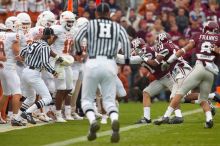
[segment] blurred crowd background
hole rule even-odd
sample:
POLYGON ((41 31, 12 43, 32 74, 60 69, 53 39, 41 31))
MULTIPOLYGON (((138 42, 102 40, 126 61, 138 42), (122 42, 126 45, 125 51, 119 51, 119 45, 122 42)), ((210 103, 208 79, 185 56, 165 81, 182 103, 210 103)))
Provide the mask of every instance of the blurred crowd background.
MULTIPOLYGON (((164 31, 169 33, 174 43, 180 47, 185 46, 190 38, 196 33, 202 31, 203 23, 209 20, 213 20, 220 23, 220 0, 102 0, 109 3, 111 11, 111 19, 121 24, 127 31, 131 40, 137 37, 143 38, 149 46, 153 46, 156 35, 164 31)), ((21 12, 27 12, 31 17, 33 26, 34 26, 40 13, 46 10, 52 11, 56 16, 58 21, 59 14, 67 8, 67 0, 0 0, 0 22, 4 23, 5 19, 9 16, 15 15, 21 12)), ((132 65, 128 66, 119 66, 119 76, 123 83, 129 95, 122 101, 127 102, 130 100, 137 101, 142 101, 142 91, 151 81, 155 79, 146 69, 138 65, 132 65)), ((95 19, 95 14, 96 4, 95 0, 78 0, 78 17, 85 17, 89 19, 95 19)), ((185 58, 193 67, 194 63, 194 55, 193 51, 186 54, 185 58)), ((163 92, 155 99, 168 100, 169 92, 163 92)), ((213 88, 213 92, 217 86, 220 86, 220 73, 216 78, 213 88)), ((217 63, 220 67, 220 58, 217 63)))

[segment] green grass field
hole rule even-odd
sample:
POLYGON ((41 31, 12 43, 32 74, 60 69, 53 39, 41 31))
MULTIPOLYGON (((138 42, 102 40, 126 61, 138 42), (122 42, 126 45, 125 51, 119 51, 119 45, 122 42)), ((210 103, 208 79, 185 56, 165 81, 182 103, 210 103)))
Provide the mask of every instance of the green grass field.
MULTIPOLYGON (((73 121, 65 123, 57 123, 41 126, 23 129, 0 133, 0 146, 33 146, 44 145, 64 141, 71 139, 69 144, 67 143, 68 146, 107 146, 111 145, 128 146, 192 146, 220 146, 220 142, 218 138, 220 137, 220 115, 217 109, 217 114, 215 115, 214 126, 212 129, 204 129, 204 120, 205 118, 203 112, 188 115, 184 117, 184 124, 176 125, 164 125, 158 126, 151 124, 131 129, 131 130, 121 132, 121 141, 117 144, 110 144, 110 135, 98 137, 95 141, 92 142, 84 141, 85 137, 82 137, 87 135, 88 129, 88 120, 78 121, 73 121), (79 138, 80 136, 82 141, 76 143, 76 138, 79 138)), ((130 103, 126 104, 122 103, 120 106, 120 118, 121 128, 129 126, 135 124, 132 124, 141 117, 142 113, 142 107, 141 103, 130 103)), ((159 102, 152 105, 152 119, 157 118, 163 114, 168 104, 164 102, 159 102)), ((185 112, 191 111, 200 108, 198 105, 182 104, 182 111, 185 112)), ((110 124, 106 125, 101 125, 101 129, 99 132, 107 131, 110 130, 110 124)), ((60 143, 55 145, 61 145, 60 143)))

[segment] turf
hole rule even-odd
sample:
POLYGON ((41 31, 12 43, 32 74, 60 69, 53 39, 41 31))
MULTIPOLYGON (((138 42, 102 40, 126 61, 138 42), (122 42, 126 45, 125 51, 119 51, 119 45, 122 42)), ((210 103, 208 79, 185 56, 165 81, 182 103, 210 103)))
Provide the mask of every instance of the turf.
MULTIPOLYGON (((184 120, 185 120, 184 124, 176 125, 165 125, 157 126, 152 124, 148 125, 135 129, 129 130, 130 131, 121 132, 121 138, 120 143, 116 144, 110 144, 110 136, 99 137, 96 141, 92 142, 83 142, 72 144, 74 146, 107 146, 111 145, 130 146, 184 146, 216 146, 220 145, 218 139, 220 135, 220 125, 219 123, 220 119, 220 115, 217 109, 217 113, 215 117, 215 123, 214 128, 210 129, 204 129, 204 115, 202 112, 191 115, 185 116, 184 120)), ((88 129, 88 123, 87 119, 82 121, 73 121, 65 123, 58 123, 24 129, 0 133, 0 146, 35 146, 53 143, 83 136, 87 135, 88 129)), ((125 127, 131 125, 142 116, 142 105, 139 103, 130 103, 126 104, 122 103, 120 106, 120 119, 121 127, 125 127)), ((163 102, 159 102, 152 105, 152 119, 158 118, 158 116, 161 116, 167 107, 167 103, 163 102)), ((199 105, 183 104, 182 107, 182 111, 184 112, 199 108, 199 105)), ((100 133, 102 131, 110 130, 110 124, 106 125, 101 125, 100 133)))

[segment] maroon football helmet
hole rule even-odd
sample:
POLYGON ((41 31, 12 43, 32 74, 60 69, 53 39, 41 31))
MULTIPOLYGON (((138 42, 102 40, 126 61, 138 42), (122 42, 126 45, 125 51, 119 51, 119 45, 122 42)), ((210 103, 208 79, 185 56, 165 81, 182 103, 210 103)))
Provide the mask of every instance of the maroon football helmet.
POLYGON ((158 34, 156 38, 157 43, 161 44, 159 43, 165 43, 171 40, 171 36, 169 34, 165 32, 158 34))
POLYGON ((132 48, 136 48, 134 49, 138 48, 141 49, 145 47, 146 45, 145 41, 141 38, 136 38, 131 41, 132 48))
POLYGON ((205 23, 203 29, 203 33, 216 33, 214 34, 219 33, 219 27, 218 23, 217 23, 214 21, 209 21, 205 23))

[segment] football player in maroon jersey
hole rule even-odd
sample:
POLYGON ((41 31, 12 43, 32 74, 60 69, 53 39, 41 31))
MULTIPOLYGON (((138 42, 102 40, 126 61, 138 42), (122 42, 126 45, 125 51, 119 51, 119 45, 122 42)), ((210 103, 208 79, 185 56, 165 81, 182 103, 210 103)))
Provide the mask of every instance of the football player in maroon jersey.
POLYGON ((206 116, 205 127, 206 128, 212 128, 213 126, 213 118, 211 112, 210 106, 207 101, 208 94, 210 93, 212 86, 214 78, 215 77, 213 76, 218 74, 219 70, 215 63, 217 55, 219 55, 220 53, 220 43, 219 26, 216 22, 212 21, 209 21, 204 25, 203 32, 195 34, 186 46, 182 48, 171 56, 167 61, 168 64, 176 61, 179 57, 183 55, 188 51, 194 48, 195 48, 196 56, 196 64, 193 69, 186 77, 177 91, 175 96, 168 107, 163 117, 162 118, 155 121, 154 124, 159 125, 167 122, 169 118, 173 112, 179 104, 182 97, 188 92, 198 86, 200 89, 200 93, 199 100, 200 104, 204 111, 206 116))

